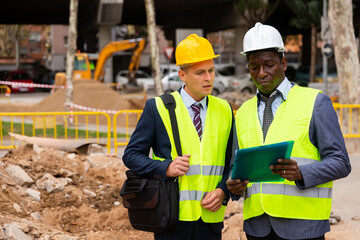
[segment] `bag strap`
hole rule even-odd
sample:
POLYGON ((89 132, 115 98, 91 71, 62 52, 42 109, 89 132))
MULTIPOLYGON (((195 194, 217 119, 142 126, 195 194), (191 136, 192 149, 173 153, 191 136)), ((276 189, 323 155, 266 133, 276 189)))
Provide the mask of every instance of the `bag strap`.
POLYGON ((160 96, 160 97, 164 103, 165 107, 168 109, 170 118, 173 135, 176 149, 178 156, 182 156, 182 151, 180 142, 180 138, 179 133, 178 126, 175 113, 176 103, 174 98, 173 95, 169 94, 164 94, 160 96))

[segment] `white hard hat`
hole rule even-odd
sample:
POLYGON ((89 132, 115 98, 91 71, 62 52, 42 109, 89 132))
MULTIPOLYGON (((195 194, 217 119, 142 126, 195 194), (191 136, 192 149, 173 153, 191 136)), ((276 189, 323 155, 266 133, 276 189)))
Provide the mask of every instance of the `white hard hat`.
POLYGON ((240 53, 246 56, 247 52, 261 50, 263 49, 276 48, 278 52, 284 52, 285 49, 283 41, 281 36, 278 30, 273 27, 268 25, 264 25, 258 22, 257 22, 254 27, 248 30, 244 37, 243 42, 243 51, 240 53))

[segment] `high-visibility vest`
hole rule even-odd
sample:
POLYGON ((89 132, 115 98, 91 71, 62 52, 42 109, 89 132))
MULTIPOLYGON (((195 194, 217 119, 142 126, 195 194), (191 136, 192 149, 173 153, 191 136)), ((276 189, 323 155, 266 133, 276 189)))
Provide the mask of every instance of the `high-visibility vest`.
MULTIPOLYGON (((192 120, 187 109, 182 100, 181 96, 177 90, 171 94, 175 97, 176 104, 175 115, 176 113, 182 150, 182 153, 192 155, 189 159, 189 169, 184 176, 179 176, 179 188, 180 192, 179 211, 179 220, 184 221, 196 221, 201 217, 204 222, 211 223, 223 222, 225 210, 225 206, 223 206, 216 212, 210 211, 202 207, 200 203, 205 194, 215 189, 222 178, 225 162, 226 151, 232 123, 232 111, 230 106, 225 100, 212 96, 208 96, 208 102, 206 119, 201 141, 200 140, 192 120)), ((177 156, 173 137, 169 113, 160 98, 156 96, 156 105, 161 118, 164 124, 171 143, 171 156, 174 160, 177 156)), ((153 155, 153 159, 159 160, 163 159, 153 155)))
MULTIPOLYGON (((290 89, 287 99, 280 105, 268 130, 265 142, 263 140, 263 135, 258 116, 257 98, 256 96, 243 104, 236 114, 236 122, 237 134, 240 148, 252 147, 285 141, 294 140, 294 144, 291 156, 291 159, 296 160, 299 165, 310 164, 321 160, 319 151, 311 142, 309 138, 309 127, 313 112, 316 97, 319 92, 318 90, 300 87, 296 85, 290 89)), ((250 183, 246 191, 243 210, 244 220, 261 215, 265 212, 267 214, 274 217, 315 220, 323 220, 329 218, 331 209, 332 191, 333 181, 303 190, 301 190, 296 186, 294 181, 285 180, 284 182, 250 183)))

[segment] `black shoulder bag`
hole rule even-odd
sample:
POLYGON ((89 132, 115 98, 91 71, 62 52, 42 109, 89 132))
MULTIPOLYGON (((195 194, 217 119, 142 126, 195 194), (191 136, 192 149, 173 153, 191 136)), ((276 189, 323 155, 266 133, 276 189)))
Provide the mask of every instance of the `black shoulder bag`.
MULTIPOLYGON (((171 178, 167 181, 163 181, 158 179, 145 176, 140 176, 129 170, 126 172, 127 178, 122 187, 120 194, 123 200, 124 207, 128 209, 129 220, 133 228, 139 230, 157 233, 169 233, 175 230, 179 219, 179 188, 177 178, 171 178)), ((169 112, 176 149, 179 156, 183 155, 182 154, 179 134, 175 112, 176 103, 174 97, 170 94, 165 94, 160 96, 169 112)))

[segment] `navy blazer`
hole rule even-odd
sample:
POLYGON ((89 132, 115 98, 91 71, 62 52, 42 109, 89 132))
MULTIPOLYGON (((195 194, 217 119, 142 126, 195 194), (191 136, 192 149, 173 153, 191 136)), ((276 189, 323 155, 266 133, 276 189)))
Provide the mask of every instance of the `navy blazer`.
MULTIPOLYGON (((167 131, 157 109, 155 100, 154 98, 148 100, 134 132, 125 151, 122 159, 125 165, 134 172, 140 175, 144 175, 161 179, 166 180, 166 169, 172 160, 171 155, 171 145, 167 131), (149 157, 151 148, 157 157, 166 159, 163 161, 154 160, 149 157)), ((228 190, 226 185, 226 181, 228 178, 231 166, 231 161, 233 156, 234 138, 234 117, 227 146, 223 176, 222 180, 217 187, 222 189, 226 196, 223 204, 226 205, 229 198, 228 190)), ((177 116, 177 120, 181 121, 182 116, 177 116)), ((180 141, 186 141, 186 139, 180 139, 180 141)))

